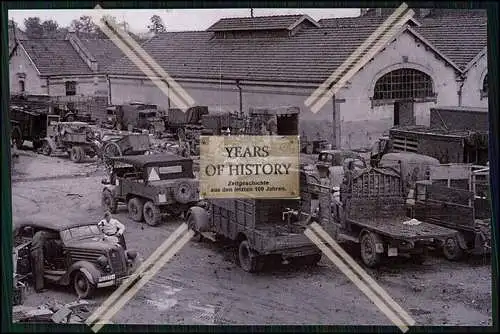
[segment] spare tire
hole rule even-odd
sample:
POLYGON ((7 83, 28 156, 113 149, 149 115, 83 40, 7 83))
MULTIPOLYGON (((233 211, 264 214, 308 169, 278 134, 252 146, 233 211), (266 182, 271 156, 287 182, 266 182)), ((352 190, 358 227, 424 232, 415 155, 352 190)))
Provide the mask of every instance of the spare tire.
POLYGON ((179 182, 174 190, 174 198, 177 202, 182 204, 186 204, 192 201, 191 198, 194 192, 194 190, 191 184, 187 182, 179 182))

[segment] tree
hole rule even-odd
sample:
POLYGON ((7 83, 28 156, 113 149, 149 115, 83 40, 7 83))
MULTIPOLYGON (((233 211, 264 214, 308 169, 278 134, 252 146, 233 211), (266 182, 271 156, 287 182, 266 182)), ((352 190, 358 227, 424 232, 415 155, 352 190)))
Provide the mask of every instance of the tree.
POLYGON ((56 38, 58 37, 59 27, 58 23, 53 20, 46 20, 41 23, 41 25, 43 33, 43 37, 46 38, 56 38))
POLYGON ((44 32, 43 27, 41 21, 39 17, 30 17, 24 20, 25 29, 25 33, 29 39, 36 38, 41 38, 44 36, 44 32))
POLYGON ((151 24, 148 27, 149 31, 154 33, 155 34, 161 33, 166 31, 166 29, 165 25, 163 21, 159 15, 153 15, 150 19, 151 24))

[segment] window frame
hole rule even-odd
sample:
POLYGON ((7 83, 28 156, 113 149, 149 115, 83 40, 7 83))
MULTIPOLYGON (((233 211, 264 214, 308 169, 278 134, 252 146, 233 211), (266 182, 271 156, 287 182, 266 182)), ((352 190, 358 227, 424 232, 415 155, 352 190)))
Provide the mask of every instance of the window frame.
POLYGON ((397 101, 408 100, 412 100, 416 102, 437 102, 437 94, 434 89, 434 83, 432 77, 426 73, 417 69, 411 68, 400 68, 391 71, 378 78, 373 89, 373 96, 370 98, 372 102, 372 107, 378 105, 391 104, 397 101))
POLYGON ((77 82, 75 81, 65 81, 65 92, 66 96, 75 96, 77 91, 77 82))

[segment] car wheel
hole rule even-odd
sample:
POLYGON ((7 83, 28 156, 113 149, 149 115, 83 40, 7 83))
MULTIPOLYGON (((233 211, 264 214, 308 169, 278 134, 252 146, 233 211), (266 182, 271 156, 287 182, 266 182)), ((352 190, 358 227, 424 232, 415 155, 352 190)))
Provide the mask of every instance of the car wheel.
POLYGON ((143 213, 144 219, 148 225, 153 226, 160 224, 161 214, 160 210, 153 202, 149 201, 144 204, 143 209, 143 213))
POLYGON ((95 289, 95 287, 89 280, 83 272, 79 271, 75 274, 73 281, 75 291, 79 298, 84 299, 91 297, 95 289))
POLYGON ((143 219, 143 210, 144 202, 140 199, 136 197, 135 198, 131 198, 128 202, 128 209, 129 215, 131 219, 137 222, 141 222, 143 219))
POLYGON ((258 256, 254 253, 249 244, 247 240, 243 240, 240 244, 238 250, 238 258, 239 264, 242 269, 247 272, 253 273, 259 271, 261 268, 260 263, 258 256))
POLYGON ((113 214, 117 213, 117 208, 118 204, 112 193, 109 190, 105 189, 102 194, 101 203, 104 210, 109 211, 113 214))
POLYGON ((374 233, 369 232, 364 234, 361 238, 361 246, 360 244, 361 252, 361 257, 364 264, 368 267, 375 267, 380 263, 381 259, 381 253, 376 253, 376 245, 382 242, 379 236, 374 233))

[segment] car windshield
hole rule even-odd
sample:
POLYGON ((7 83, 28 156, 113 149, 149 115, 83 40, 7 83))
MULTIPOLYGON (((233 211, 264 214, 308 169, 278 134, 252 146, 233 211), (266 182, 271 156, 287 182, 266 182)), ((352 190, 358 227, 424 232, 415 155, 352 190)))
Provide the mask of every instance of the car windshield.
POLYGON ((99 229, 97 225, 89 225, 76 227, 65 230, 61 232, 61 239, 65 242, 84 239, 98 237, 102 235, 99 229))

